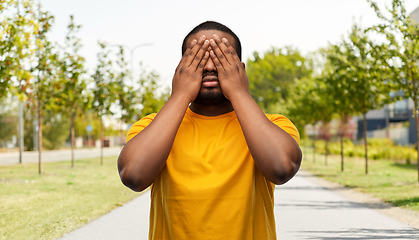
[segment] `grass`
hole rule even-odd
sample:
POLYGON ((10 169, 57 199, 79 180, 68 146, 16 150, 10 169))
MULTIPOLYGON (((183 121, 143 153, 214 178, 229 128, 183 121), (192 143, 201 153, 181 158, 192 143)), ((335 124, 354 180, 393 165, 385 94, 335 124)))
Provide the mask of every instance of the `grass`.
POLYGON ((75 167, 71 169, 71 164, 67 161, 63 162, 43 163, 43 175, 38 175, 38 164, 32 164, 0 166, 0 239, 55 239, 60 237, 64 234, 76 229, 134 198, 139 195, 125 187, 120 181, 116 165, 116 157, 106 157, 102 166, 99 159, 92 159, 76 160, 75 167))
POLYGON ((325 179, 362 192, 370 194, 396 206, 398 206, 416 211, 419 211, 419 188, 417 166, 414 164, 409 165, 388 160, 368 160, 368 174, 365 174, 365 159, 361 158, 356 158, 344 157, 344 172, 341 171, 341 160, 340 156, 333 155, 329 155, 327 165, 325 165, 325 156, 317 154, 313 162, 313 157, 312 150, 305 150, 302 165, 303 169, 325 179))

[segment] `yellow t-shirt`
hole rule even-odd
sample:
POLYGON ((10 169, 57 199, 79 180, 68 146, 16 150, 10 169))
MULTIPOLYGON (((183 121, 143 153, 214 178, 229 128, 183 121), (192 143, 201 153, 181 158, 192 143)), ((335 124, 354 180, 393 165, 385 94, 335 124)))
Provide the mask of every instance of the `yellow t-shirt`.
MULTIPOLYGON (((205 116, 194 113, 188 108, 178 131, 166 164, 154 182, 151 188, 150 228, 149 239, 200 240, 214 239, 245 240, 259 240, 276 239, 276 231, 274 213, 274 200, 273 196, 274 184, 266 179, 256 166, 249 151, 240 125, 234 112, 212 117, 205 116)), ((266 115, 267 118, 287 132, 299 143, 299 133, 295 126, 283 115, 266 115)), ((157 114, 152 114, 145 117, 133 125, 128 131, 127 142, 148 125, 157 114)))

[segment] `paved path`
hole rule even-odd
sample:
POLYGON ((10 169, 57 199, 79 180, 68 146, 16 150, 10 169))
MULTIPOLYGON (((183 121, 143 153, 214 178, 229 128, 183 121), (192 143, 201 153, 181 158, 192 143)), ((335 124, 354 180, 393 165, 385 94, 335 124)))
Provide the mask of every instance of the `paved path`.
MULTIPOLYGON (((61 161, 66 161, 71 160, 71 150, 67 149, 65 150, 53 150, 45 151, 47 150, 42 151, 42 162, 61 161)), ((100 148, 93 148, 89 149, 75 149, 75 159, 92 158, 100 157, 100 148)), ((19 152, 7 152, 5 153, 0 153, 0 165, 4 165, 17 164, 19 163, 19 152)), ((24 163, 38 163, 38 151, 31 151, 29 152, 23 152, 22 161, 24 163)), ((103 152, 104 156, 118 156, 121 150, 121 147, 113 147, 111 148, 104 148, 103 152)))
MULTIPOLYGON (((335 188, 320 186, 316 178, 305 172, 301 172, 285 185, 277 186, 275 192, 275 211, 278 239, 292 240, 297 239, 361 239, 365 240, 378 239, 419 239, 419 230, 366 207, 343 196, 335 188)), ((150 195, 148 191, 125 205, 112 211, 106 215, 61 238, 61 240, 107 240, 122 239, 126 240, 137 239, 147 239, 150 195)))

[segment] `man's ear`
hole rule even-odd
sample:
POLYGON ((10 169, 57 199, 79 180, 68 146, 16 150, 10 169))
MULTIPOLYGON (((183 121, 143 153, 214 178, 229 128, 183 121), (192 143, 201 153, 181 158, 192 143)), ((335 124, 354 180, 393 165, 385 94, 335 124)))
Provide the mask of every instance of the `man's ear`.
POLYGON ((244 62, 241 62, 243 66, 244 70, 246 67, 244 62))

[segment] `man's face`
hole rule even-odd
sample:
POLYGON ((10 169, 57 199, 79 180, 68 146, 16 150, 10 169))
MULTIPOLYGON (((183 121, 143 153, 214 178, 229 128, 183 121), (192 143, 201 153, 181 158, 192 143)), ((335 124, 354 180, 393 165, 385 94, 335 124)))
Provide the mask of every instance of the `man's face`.
MULTIPOLYGON (((201 88, 199 93, 194 102, 205 105, 217 105, 228 101, 222 92, 218 79, 218 74, 215 66, 210 56, 205 66, 203 72, 201 88)), ((187 43, 189 43, 194 39, 198 40, 200 36, 205 35, 207 40, 211 39, 214 34, 218 35, 221 39, 226 38, 233 47, 236 48, 234 38, 230 35, 221 31, 213 30, 204 30, 196 33, 192 35, 188 38, 187 43)), ((212 48, 210 46, 208 50, 209 52, 212 48)))

